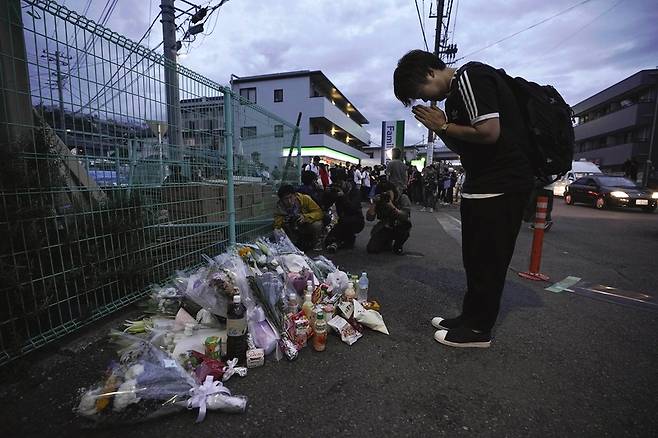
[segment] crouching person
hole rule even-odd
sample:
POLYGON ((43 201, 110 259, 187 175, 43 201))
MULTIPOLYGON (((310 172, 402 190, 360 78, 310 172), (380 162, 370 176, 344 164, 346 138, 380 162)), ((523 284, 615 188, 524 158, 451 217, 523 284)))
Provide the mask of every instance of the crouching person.
POLYGON ((323 212, 317 204, 310 196, 296 192, 293 186, 289 185, 284 185, 279 188, 278 193, 279 200, 275 208, 274 215, 274 229, 283 229, 294 244, 303 251, 313 249, 318 243, 322 227, 323 212))
POLYGON ((327 195, 329 206, 335 203, 338 220, 325 239, 326 249, 330 252, 335 252, 339 249, 353 249, 356 238, 356 235, 362 231, 365 225, 364 218, 361 206, 361 194, 356 186, 352 183, 339 178, 329 189, 327 195))
POLYGON ((377 194, 366 214, 366 219, 371 222, 379 218, 379 222, 373 227, 370 240, 367 245, 367 253, 377 253, 392 250, 394 254, 401 255, 403 252, 403 246, 409 236, 412 225, 410 221, 411 207, 411 203, 406 194, 399 194, 396 186, 389 182, 383 182, 377 186, 377 194))

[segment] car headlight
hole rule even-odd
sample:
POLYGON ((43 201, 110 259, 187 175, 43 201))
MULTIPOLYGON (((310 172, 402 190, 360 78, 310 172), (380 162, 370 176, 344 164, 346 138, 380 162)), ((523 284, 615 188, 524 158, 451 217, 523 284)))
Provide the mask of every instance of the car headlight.
POLYGON ((628 198, 629 196, 628 194, 622 191, 614 191, 610 193, 611 196, 617 198, 628 198))
POLYGON ((651 198, 654 199, 658 199, 658 192, 653 192, 651 198))

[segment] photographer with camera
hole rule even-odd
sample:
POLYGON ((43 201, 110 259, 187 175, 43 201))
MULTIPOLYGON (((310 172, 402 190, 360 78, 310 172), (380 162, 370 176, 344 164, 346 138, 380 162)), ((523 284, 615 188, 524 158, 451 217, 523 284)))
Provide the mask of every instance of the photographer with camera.
POLYGON ((279 188, 278 193, 279 201, 274 209, 274 229, 283 229, 294 244, 303 251, 313 249, 319 239, 322 228, 323 211, 311 197, 302 193, 297 193, 292 185, 284 185, 279 188))
POLYGON ((377 253, 385 251, 392 251, 398 255, 402 255, 403 251, 403 246, 409 236, 412 225, 410 221, 411 209, 411 202, 406 194, 399 194, 398 190, 393 183, 386 181, 379 184, 377 188, 376 195, 366 214, 366 219, 371 222, 379 218, 379 222, 373 227, 370 240, 367 245, 367 253, 377 253))
POLYGON ((361 206, 361 193, 357 187, 352 183, 343 179, 338 179, 328 190, 326 197, 328 200, 329 207, 335 203, 338 220, 325 239, 326 249, 332 253, 339 249, 350 249, 354 247, 354 243, 356 239, 356 235, 362 231, 365 226, 364 218, 361 206))

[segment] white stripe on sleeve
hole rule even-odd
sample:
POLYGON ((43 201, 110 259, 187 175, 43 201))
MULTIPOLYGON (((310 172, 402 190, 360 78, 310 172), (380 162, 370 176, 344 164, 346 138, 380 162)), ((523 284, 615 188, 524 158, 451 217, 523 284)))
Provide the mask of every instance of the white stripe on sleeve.
POLYGON ((466 87, 464 83, 463 82, 463 77, 459 79, 458 86, 461 95, 466 107, 468 113, 469 119, 470 120, 471 120, 475 117, 473 113, 473 109, 467 96, 465 90, 466 92, 466 87))
POLYGON ((474 125, 482 121, 489 119, 495 118, 499 118, 499 113, 495 112, 497 113, 491 113, 479 116, 471 120, 472 125, 474 125))
POLYGON ((476 118, 479 114, 477 106, 476 101, 470 82, 467 72, 468 71, 464 71, 463 77, 465 82, 467 86, 467 90, 466 92, 467 96, 470 96, 472 103, 474 111, 474 113, 471 121, 473 124, 472 120, 476 118))

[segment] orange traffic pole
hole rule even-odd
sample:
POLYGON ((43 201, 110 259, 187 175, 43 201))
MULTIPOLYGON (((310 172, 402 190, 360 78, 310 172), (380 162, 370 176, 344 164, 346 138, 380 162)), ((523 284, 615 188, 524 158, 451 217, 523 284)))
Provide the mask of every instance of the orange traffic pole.
POLYGON ((539 272, 540 267, 543 243, 544 232, 546 225, 546 219, 548 207, 548 197, 544 196, 537 196, 536 212, 534 222, 534 232, 531 253, 529 271, 527 272, 519 272, 518 275, 524 278, 536 281, 546 281, 550 278, 548 276, 539 272))

